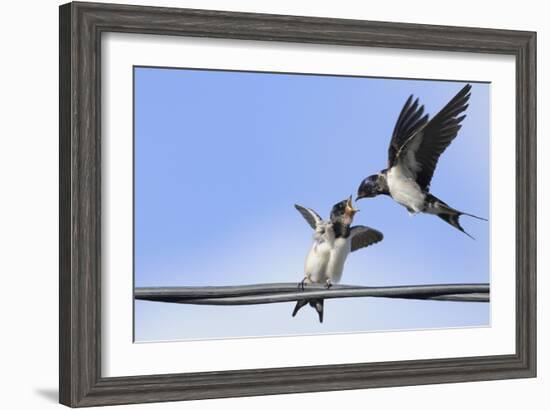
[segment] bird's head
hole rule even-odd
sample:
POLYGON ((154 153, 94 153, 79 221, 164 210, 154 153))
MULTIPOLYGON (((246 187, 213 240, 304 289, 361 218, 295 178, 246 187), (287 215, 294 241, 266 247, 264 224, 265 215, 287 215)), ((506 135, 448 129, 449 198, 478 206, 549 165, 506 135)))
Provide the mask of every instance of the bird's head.
POLYGON ((364 179, 361 183, 358 189, 356 201, 363 198, 371 198, 376 196, 380 193, 379 184, 379 175, 375 174, 377 175, 372 175, 364 179))
POLYGON ((332 222, 340 222, 346 225, 351 225, 354 215, 360 210, 353 208, 352 197, 350 194, 350 197, 346 199, 339 202, 332 207, 330 218, 332 222))

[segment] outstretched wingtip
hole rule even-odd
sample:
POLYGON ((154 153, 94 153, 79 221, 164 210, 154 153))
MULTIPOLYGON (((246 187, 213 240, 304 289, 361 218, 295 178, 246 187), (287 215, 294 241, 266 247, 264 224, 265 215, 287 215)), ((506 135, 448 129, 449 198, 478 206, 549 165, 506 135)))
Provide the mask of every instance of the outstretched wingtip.
POLYGON ((469 93, 471 91, 472 87, 473 86, 469 83, 468 83, 461 89, 462 90, 458 93, 463 95, 469 93))
MULTIPOLYGON (((459 91, 458 96, 460 96, 468 100, 471 94, 472 85, 469 83, 468 83, 459 91)), ((467 105, 466 106, 467 108, 467 105)))
POLYGON ((309 208, 303 207, 297 204, 294 204, 295 208, 297 209, 307 222, 310 226, 311 228, 316 229, 317 225, 322 219, 315 211, 309 208))

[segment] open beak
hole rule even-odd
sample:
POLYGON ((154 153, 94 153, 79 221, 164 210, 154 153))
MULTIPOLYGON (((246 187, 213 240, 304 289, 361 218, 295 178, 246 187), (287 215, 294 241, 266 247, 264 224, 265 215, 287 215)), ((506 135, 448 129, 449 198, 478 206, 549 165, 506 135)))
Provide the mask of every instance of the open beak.
POLYGON ((352 217, 360 210, 353 207, 352 197, 351 194, 346 203, 345 212, 345 214, 350 216, 352 217))

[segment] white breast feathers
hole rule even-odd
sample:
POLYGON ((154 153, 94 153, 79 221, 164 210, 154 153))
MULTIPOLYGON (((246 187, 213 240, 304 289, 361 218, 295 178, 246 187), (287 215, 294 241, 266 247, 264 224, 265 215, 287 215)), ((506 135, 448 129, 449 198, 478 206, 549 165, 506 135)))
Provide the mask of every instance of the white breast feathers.
POLYGON ((420 188, 409 171, 400 164, 398 164, 390 169, 387 174, 387 181, 390 194, 394 200, 407 208, 412 213, 422 212, 424 207, 425 195, 420 188))

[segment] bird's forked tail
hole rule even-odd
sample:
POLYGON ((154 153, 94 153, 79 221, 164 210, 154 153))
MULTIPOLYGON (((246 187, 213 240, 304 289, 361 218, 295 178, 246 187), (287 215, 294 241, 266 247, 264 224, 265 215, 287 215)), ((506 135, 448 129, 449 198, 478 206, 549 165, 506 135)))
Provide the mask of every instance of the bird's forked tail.
POLYGON ((428 206, 428 213, 433 213, 443 220, 462 232, 470 238, 476 240, 473 236, 464 230, 459 221, 460 216, 464 215, 472 217, 481 220, 487 221, 487 219, 468 213, 456 210, 434 196, 429 193, 427 198, 428 206))
POLYGON ((292 317, 294 317, 301 308, 309 303, 310 306, 316 310, 319 316, 319 320, 321 324, 323 321, 324 299, 312 299, 310 300, 305 299, 301 300, 298 300, 292 313, 292 317))

